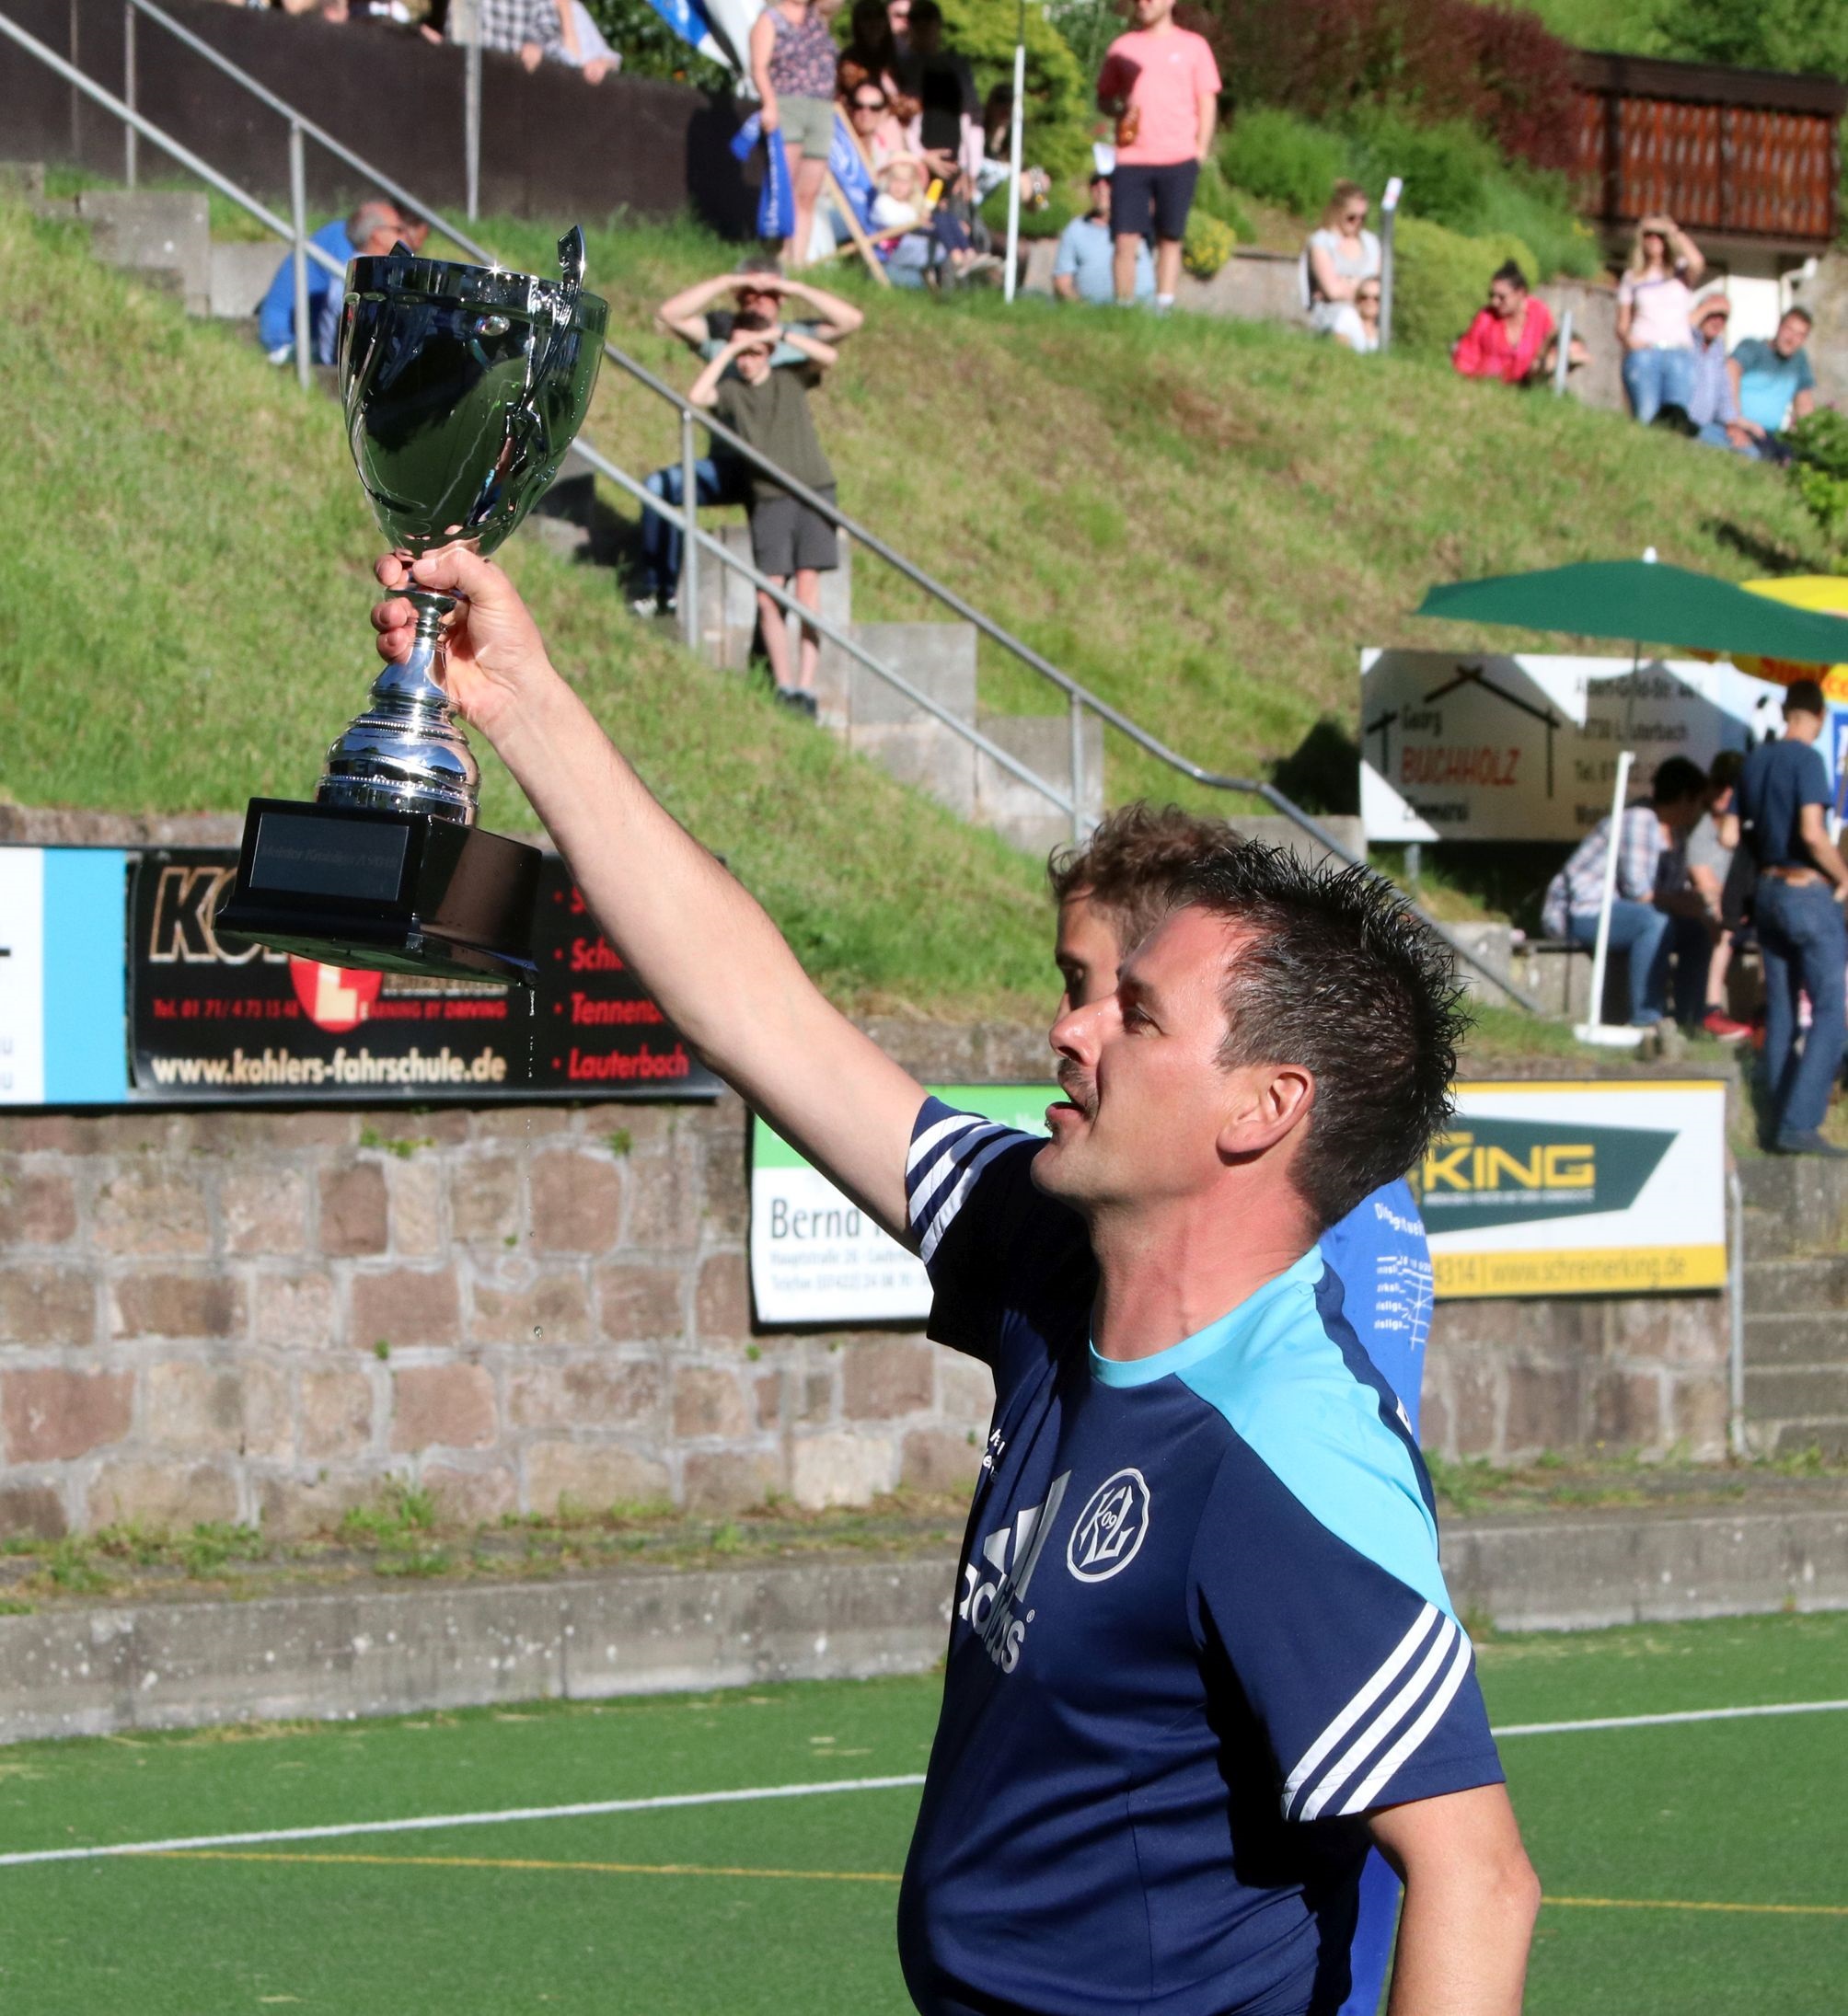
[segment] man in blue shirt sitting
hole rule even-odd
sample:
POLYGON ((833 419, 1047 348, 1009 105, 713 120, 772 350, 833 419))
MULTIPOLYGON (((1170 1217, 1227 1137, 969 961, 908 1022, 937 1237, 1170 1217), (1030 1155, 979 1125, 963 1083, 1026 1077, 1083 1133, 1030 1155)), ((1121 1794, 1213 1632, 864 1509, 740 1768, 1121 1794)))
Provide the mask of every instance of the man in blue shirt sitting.
POLYGON ((1788 422, 1807 417, 1815 408, 1815 378, 1805 346, 1814 320, 1808 309, 1795 305, 1785 312, 1772 340, 1747 339, 1735 347, 1728 363, 1739 415, 1739 427, 1760 458, 1786 461, 1789 452, 1780 438, 1788 422))
MULTIPOLYGON (((327 223, 312 235, 311 240, 345 267, 357 256, 387 256, 400 240, 416 251, 427 235, 428 225, 408 221, 392 202, 377 199, 362 203, 350 216, 327 223)), ((271 363, 291 363, 295 353, 295 297, 293 253, 284 256, 259 308, 259 338, 271 363)), ((329 366, 335 362, 343 291, 331 273, 311 259, 306 265, 307 311, 312 362, 329 366)))
POLYGON ((1737 787, 1742 840, 1758 867, 1751 911, 1764 968, 1767 1013, 1761 1081, 1765 1145, 1775 1152, 1842 1158, 1848 1152, 1827 1141, 1819 1132, 1848 1036, 1848 1003, 1844 1003, 1844 967, 1848 965, 1848 936, 1841 905, 1848 891, 1848 865, 1829 835, 1824 815, 1831 798, 1827 767, 1816 746, 1827 714, 1820 685, 1808 679, 1793 682, 1784 696, 1784 736, 1749 752, 1737 787), (1797 996, 1808 995, 1812 1018, 1799 1054, 1796 1048, 1797 996))
MULTIPOLYGON (((1115 241, 1110 230, 1112 178, 1101 171, 1093 175, 1090 187, 1091 209, 1086 217, 1069 222, 1060 236, 1053 273, 1053 290, 1059 300, 1109 305, 1115 300, 1113 269, 1115 241)), ((1155 286, 1154 263, 1146 241, 1138 244, 1134 299, 1139 304, 1152 299, 1155 286)))
POLYGON ((531 797, 607 937, 695 1050, 874 1219, 918 1253, 933 1284, 932 1335, 989 1366, 997 1397, 952 1602, 942 1707, 899 1902, 899 1952, 913 2000, 930 2016, 1329 2016, 1344 1994, 1361 1867, 1377 1843, 1405 1882, 1392 1990, 1401 2016, 1518 2016, 1539 1891, 1509 1804, 1465 1633, 1440 1573, 1433 1490, 1395 1396, 1361 1348, 1317 1240, 1366 1198, 1409 1169, 1448 1119, 1461 1018, 1449 951, 1377 876, 1316 868, 1249 843, 1197 863, 1163 921, 1124 959, 1113 993, 1061 1014, 1050 1033, 1061 1089, 1042 1139, 947 1109, 818 991, 765 911, 651 794, 560 673, 504 571, 464 547, 376 565, 387 598, 372 612, 382 656, 399 662, 415 639, 410 582, 466 597, 449 634, 446 692, 531 797))

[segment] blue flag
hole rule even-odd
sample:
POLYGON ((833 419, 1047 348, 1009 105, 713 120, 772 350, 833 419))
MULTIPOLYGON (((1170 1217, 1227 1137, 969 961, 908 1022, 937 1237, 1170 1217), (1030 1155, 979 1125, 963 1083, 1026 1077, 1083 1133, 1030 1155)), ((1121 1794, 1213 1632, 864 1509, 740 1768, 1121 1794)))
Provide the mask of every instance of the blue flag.
POLYGON ((836 110, 827 166, 842 193, 852 207, 861 230, 872 231, 872 205, 877 190, 873 178, 840 112, 836 110))
POLYGON ((730 145, 734 157, 743 162, 761 140, 766 149, 765 173, 759 197, 757 233, 758 238, 774 242, 789 237, 794 229, 793 191, 780 132, 763 132, 760 114, 754 112, 745 121, 730 145))

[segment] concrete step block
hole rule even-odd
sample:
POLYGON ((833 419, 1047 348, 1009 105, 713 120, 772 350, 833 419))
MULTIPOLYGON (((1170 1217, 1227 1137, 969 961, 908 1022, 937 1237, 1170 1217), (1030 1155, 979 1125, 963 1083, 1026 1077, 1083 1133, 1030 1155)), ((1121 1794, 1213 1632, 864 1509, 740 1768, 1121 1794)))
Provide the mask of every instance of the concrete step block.
POLYGON ((1848 1367, 1801 1367, 1761 1368, 1747 1365, 1745 1379, 1745 1400, 1748 1417, 1759 1421, 1848 1420, 1848 1367))
POLYGON ((1778 1426, 1770 1452, 1779 1456, 1801 1455, 1819 1448, 1831 1462, 1848 1458, 1848 1413, 1840 1418, 1783 1423, 1778 1426))
POLYGON ((203 192, 91 190, 80 192, 73 207, 75 217, 92 227, 92 248, 99 260, 134 273, 146 270, 177 271, 180 276, 180 295, 187 313, 201 316, 210 313, 212 258, 208 201, 203 192))
POLYGON ((1762 1213, 1760 1236, 1768 1238, 1782 1235, 1785 1242, 1777 1251, 1823 1253, 1848 1248, 1848 1164, 1805 1157, 1767 1157, 1740 1162, 1739 1173, 1748 1212, 1748 1238, 1754 1233, 1754 1220, 1762 1213))
POLYGON ((1748 1314, 1745 1328, 1745 1356, 1750 1368, 1791 1366, 1815 1367, 1839 1366, 1848 1371, 1848 1314, 1837 1313, 1748 1314))
POLYGON ((845 734, 849 749, 876 762, 905 785, 920 789, 966 822, 975 817, 976 751, 974 746, 947 726, 921 717, 910 724, 855 724, 845 734))
POLYGON ((266 239, 260 242, 213 240, 210 247, 208 313, 214 318, 238 320, 253 317, 283 262, 289 258, 289 248, 279 240, 266 239))
MULTIPOLYGON (((979 752, 976 758, 975 818, 1029 853, 1042 855, 1072 840, 1071 818, 1038 791, 979 752)), ((977 723, 986 736, 1062 792, 1071 787, 1071 732, 1068 714, 1040 716, 985 716, 977 723)), ((1080 749, 1082 781, 1080 813, 1086 829, 1103 816, 1104 757, 1103 722, 1089 713, 1083 719, 1080 749)))
MULTIPOLYGON (((973 625, 961 622, 855 623, 850 634, 871 655, 960 719, 973 724, 976 712, 976 633, 973 625)), ((848 713, 852 728, 910 724, 933 719, 859 661, 851 661, 847 697, 848 713)))
POLYGON ((1746 1308, 1755 1313, 1771 1315, 1848 1311, 1848 1253, 1818 1258, 1788 1258, 1771 1261, 1748 1261, 1746 1268, 1746 1308))

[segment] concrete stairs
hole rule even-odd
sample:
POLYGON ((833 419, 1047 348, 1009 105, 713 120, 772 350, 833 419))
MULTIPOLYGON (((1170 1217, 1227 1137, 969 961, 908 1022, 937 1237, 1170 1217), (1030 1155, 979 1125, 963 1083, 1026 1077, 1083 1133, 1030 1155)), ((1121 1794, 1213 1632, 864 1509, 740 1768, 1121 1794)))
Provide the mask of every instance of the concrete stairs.
MULTIPOLYGON (((843 650, 825 640, 816 678, 820 726, 905 783, 926 792, 966 821, 991 827, 1016 847, 1039 854, 1070 838, 1070 822, 1052 803, 843 650)), ((966 621, 857 623, 852 614, 853 542, 842 539, 840 569, 823 577, 822 615, 894 672, 1062 790, 1070 789, 1070 730, 1068 716, 999 716, 980 713, 977 697, 977 632, 966 621)), ((755 591, 745 578, 702 555, 698 636, 699 651, 719 668, 744 674, 749 667, 757 622, 755 591)), ((1081 800, 1087 825, 1103 815, 1103 728, 1088 716, 1083 727, 1081 800)), ((736 521, 711 526, 728 550, 750 561, 748 528, 736 521)))
POLYGON ((1848 1165, 1799 1158, 1772 1158, 1740 1165, 1745 1198, 1746 1276, 1745 1399, 1748 1436, 1756 1453, 1787 1456, 1818 1447, 1833 1458, 1848 1457, 1848 1165))

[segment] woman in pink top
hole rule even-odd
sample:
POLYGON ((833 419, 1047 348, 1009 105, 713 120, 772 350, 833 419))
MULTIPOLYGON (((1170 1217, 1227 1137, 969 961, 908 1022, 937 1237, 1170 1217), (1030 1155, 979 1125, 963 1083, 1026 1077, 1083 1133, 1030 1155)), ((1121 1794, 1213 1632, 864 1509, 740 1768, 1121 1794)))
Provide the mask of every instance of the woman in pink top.
POLYGON ((1510 259, 1496 271, 1491 281, 1487 304, 1452 350, 1453 367, 1460 374, 1521 385, 1546 368, 1554 331, 1553 317, 1545 304, 1532 297, 1519 267, 1510 259))
POLYGON ((1617 333, 1624 351, 1621 374, 1635 419, 1647 425, 1665 404, 1686 409, 1693 390, 1693 350, 1690 317, 1693 291, 1704 271, 1704 259, 1698 248, 1667 214, 1642 218, 1632 257, 1618 290, 1617 333))
POLYGON ((1172 0, 1135 0, 1137 29, 1115 39, 1108 50, 1098 81, 1097 104, 1118 121, 1112 206, 1115 238, 1114 280, 1117 302, 1126 304, 1134 299, 1138 242, 1153 230, 1156 245, 1156 306, 1159 313, 1172 306, 1178 278, 1184 231, 1198 170, 1211 151, 1221 81, 1209 46, 1201 36, 1174 26, 1172 0))

